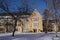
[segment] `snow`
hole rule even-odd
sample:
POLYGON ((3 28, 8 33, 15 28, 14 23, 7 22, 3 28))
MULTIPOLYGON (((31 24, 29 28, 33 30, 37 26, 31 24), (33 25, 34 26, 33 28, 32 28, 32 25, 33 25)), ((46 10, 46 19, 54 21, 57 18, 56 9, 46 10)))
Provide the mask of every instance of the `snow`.
POLYGON ((10 36, 13 34, 11 33, 6 33, 0 34, 0 40, 60 40, 60 32, 58 32, 58 37, 55 36, 55 32, 50 32, 46 34, 44 32, 40 33, 20 33, 16 32, 15 35, 15 37, 10 36))

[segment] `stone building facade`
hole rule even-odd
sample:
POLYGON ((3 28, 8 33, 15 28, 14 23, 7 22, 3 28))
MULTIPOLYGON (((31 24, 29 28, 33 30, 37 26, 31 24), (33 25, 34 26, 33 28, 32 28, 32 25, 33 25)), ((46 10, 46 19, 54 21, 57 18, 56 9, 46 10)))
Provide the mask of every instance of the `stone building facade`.
MULTIPOLYGON (((42 17, 39 12, 35 9, 31 14, 25 15, 21 15, 19 16, 19 20, 17 21, 16 32, 42 32, 43 30, 42 17)), ((1 15, 0 16, 0 30, 1 28, 0 32, 12 32, 14 28, 13 29, 14 23, 14 19, 9 15, 5 15, 7 14, 3 15, 5 14, 1 15), (3 26, 3 27, 2 28, 2 26, 3 26)))

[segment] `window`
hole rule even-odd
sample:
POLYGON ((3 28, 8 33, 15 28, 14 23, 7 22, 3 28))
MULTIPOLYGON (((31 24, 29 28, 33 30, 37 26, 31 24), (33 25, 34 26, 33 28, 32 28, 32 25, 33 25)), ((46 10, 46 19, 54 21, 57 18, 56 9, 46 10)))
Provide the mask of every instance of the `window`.
POLYGON ((38 23, 39 22, 39 18, 32 18, 32 22, 34 23, 38 23))
POLYGON ((28 22, 29 21, 26 17, 26 21, 28 22))
POLYGON ((17 26, 21 26, 23 24, 17 24, 17 26))
POLYGON ((38 23, 34 23, 33 26, 38 26, 38 23))
POLYGON ((4 23, 0 23, 0 26, 4 25, 2 24, 4 23))
POLYGON ((3 31, 5 29, 1 28, 0 27, 0 31, 3 31))
POLYGON ((38 28, 39 27, 39 23, 32 23, 33 28, 38 28))
POLYGON ((16 31, 18 31, 18 28, 16 28, 16 31))
POLYGON ((4 19, 0 19, 0 22, 4 22, 4 19))

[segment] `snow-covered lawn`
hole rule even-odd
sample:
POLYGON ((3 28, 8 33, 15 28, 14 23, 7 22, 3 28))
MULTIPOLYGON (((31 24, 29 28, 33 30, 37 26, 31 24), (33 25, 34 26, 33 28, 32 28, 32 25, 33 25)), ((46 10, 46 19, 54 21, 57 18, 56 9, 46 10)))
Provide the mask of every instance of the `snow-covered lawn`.
POLYGON ((17 33, 16 31, 15 36, 15 37, 10 36, 13 34, 11 33, 6 33, 0 34, 0 40, 60 40, 60 31, 58 34, 59 37, 55 37, 55 33, 54 32, 50 32, 47 34, 43 33, 45 32, 39 33, 17 33))

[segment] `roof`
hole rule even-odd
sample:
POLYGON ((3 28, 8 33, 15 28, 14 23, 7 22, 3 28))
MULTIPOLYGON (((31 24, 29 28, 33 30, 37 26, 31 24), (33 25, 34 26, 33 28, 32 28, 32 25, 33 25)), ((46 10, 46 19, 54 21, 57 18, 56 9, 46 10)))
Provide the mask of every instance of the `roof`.
MULTIPOLYGON (((22 15, 31 15, 31 13, 11 13, 11 14, 15 15, 19 15, 17 16, 22 15)), ((0 13, 0 16, 10 16, 10 14, 8 13, 0 13)))
MULTIPOLYGON (((27 13, 25 12, 12 12, 11 14, 20 16, 21 15, 32 15, 33 12, 38 10, 35 9, 27 13)), ((1 13, 0 12, 0 16, 10 16, 10 14, 5 12, 1 13)))

